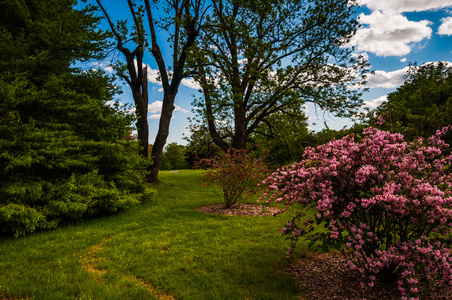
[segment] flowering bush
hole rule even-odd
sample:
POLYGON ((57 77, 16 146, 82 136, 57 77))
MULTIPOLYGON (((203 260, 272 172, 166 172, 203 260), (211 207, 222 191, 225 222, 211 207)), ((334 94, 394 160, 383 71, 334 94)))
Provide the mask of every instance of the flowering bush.
POLYGON ((438 278, 446 287, 449 295, 452 289, 452 256, 450 250, 450 237, 452 229, 452 174, 452 155, 444 150, 449 146, 440 139, 450 127, 442 129, 428 139, 419 139, 410 143, 405 142, 401 134, 385 132, 372 127, 364 129, 362 140, 356 141, 352 135, 315 148, 306 148, 303 161, 278 170, 263 182, 269 186, 263 197, 270 201, 286 203, 286 207, 297 203, 306 208, 315 208, 315 212, 309 219, 301 220, 303 213, 298 211, 281 231, 283 235, 289 235, 292 242, 287 255, 289 256, 296 241, 303 235, 315 242, 319 242, 326 248, 338 249, 349 258, 346 267, 358 270, 365 280, 360 284, 372 287, 377 277, 397 280, 403 299, 417 299, 419 295, 417 284, 420 276, 428 274, 438 278), (320 233, 315 230, 315 224, 323 224, 327 230, 320 233))
POLYGON ((258 184, 269 174, 262 158, 253 158, 243 150, 230 150, 221 157, 216 157, 212 159, 204 159, 199 161, 196 165, 197 168, 208 168, 205 173, 204 182, 208 184, 216 183, 222 189, 225 207, 229 208, 242 201, 244 194, 250 196, 256 193, 258 189, 258 184))

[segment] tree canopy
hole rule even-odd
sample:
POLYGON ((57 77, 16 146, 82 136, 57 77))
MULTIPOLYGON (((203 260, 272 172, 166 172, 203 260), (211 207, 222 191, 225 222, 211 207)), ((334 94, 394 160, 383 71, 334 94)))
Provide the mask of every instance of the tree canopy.
POLYGON ((384 128, 393 131, 403 133, 407 138, 424 137, 428 137, 434 135, 437 130, 452 123, 452 65, 440 62, 425 64, 419 67, 414 64, 410 65, 406 75, 404 84, 398 88, 395 92, 389 94, 386 102, 380 105, 372 114, 378 116, 384 116, 385 120, 384 128))
POLYGON ((194 106, 199 108, 199 118, 205 120, 208 124, 209 131, 215 143, 225 151, 229 148, 244 149, 251 136, 264 124, 268 125, 275 114, 289 114, 293 111, 301 111, 305 103, 311 102, 340 116, 347 116, 354 113, 355 108, 360 105, 360 89, 349 89, 351 83, 358 86, 363 83, 367 69, 367 63, 363 58, 352 54, 353 49, 345 46, 354 34, 358 26, 355 16, 356 2, 347 0, 309 1, 284 1, 268 0, 262 1, 212 0, 212 11, 201 35, 201 39, 192 49, 191 59, 195 60, 194 76, 202 84, 203 96, 195 101, 194 106))
POLYGON ((107 104, 117 92, 112 80, 100 71, 84 70, 74 67, 74 62, 100 58, 103 53, 105 36, 97 27, 99 19, 94 16, 92 8, 76 9, 76 1, 66 0, 52 0, 48 1, 30 0, 17 1, 8 0, 0 2, 0 99, 0 215, 0 227, 3 232, 19 235, 41 229, 54 228, 61 223, 77 220, 83 217, 112 212, 139 202, 144 192, 143 179, 145 164, 135 153, 135 147, 123 139, 129 134, 132 117, 107 104))
POLYGON ((174 170, 187 169, 190 167, 186 159, 186 146, 180 145, 174 142, 166 145, 165 150, 163 154, 162 165, 162 170, 174 170))

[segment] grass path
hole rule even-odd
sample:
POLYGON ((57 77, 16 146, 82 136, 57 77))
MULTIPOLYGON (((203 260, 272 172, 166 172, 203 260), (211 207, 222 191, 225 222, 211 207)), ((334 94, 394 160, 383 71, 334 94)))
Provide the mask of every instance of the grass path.
POLYGON ((158 192, 152 201, 115 215, 70 226, 50 232, 40 233, 17 239, 0 238, 0 298, 15 299, 296 299, 300 292, 295 281, 285 276, 284 268, 287 264, 284 256, 288 243, 277 232, 288 216, 268 217, 251 217, 208 215, 194 210, 200 206, 218 203, 219 199, 211 189, 198 184, 201 175, 200 171, 182 171, 178 173, 161 172, 160 178, 165 183, 152 187, 158 192))

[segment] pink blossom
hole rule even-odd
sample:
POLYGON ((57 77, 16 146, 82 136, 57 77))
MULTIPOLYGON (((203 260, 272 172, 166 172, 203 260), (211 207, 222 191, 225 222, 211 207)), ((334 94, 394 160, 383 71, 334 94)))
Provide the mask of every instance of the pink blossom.
MULTIPOLYGON (((363 138, 358 141, 351 135, 314 148, 310 147, 305 150, 302 161, 283 168, 272 174, 265 182, 269 187, 267 191, 268 202, 281 202, 288 206, 296 204, 304 207, 317 209, 310 218, 313 222, 303 222, 303 235, 312 240, 336 249, 355 249, 354 253, 350 253, 351 260, 347 265, 351 270, 359 266, 359 270, 368 281, 373 282, 375 276, 390 265, 396 265, 401 271, 401 278, 398 283, 402 296, 410 292, 407 296, 413 298, 418 284, 418 272, 425 272, 440 278, 448 288, 452 289, 452 256, 449 248, 429 233, 436 232, 444 236, 451 234, 452 224, 452 154, 443 151, 448 146, 441 139, 450 126, 428 139, 421 139, 408 143, 404 141, 403 135, 379 130, 372 127, 364 129, 363 138), (310 230, 316 222, 329 225, 329 231, 321 231, 310 230)), ((307 217, 301 212, 297 212, 294 219, 307 217)), ((297 228, 287 227, 287 231, 294 233, 297 228)), ((301 237, 298 233, 291 236, 295 239, 301 237)))

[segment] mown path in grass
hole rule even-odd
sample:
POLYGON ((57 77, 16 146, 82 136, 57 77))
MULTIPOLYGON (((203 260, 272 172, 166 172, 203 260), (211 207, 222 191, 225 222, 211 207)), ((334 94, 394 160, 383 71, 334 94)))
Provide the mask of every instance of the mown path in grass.
POLYGON ((284 256, 288 243, 278 232, 278 228, 287 220, 287 216, 250 217, 213 215, 195 211, 200 206, 218 203, 220 198, 210 188, 199 185, 200 171, 182 171, 178 173, 161 172, 160 178, 163 183, 152 187, 158 192, 152 201, 112 216, 88 221, 49 232, 40 233, 17 239, 0 238, 0 298, 15 299, 231 299, 297 299, 300 292, 296 282, 285 275, 284 268, 288 264, 284 256))

